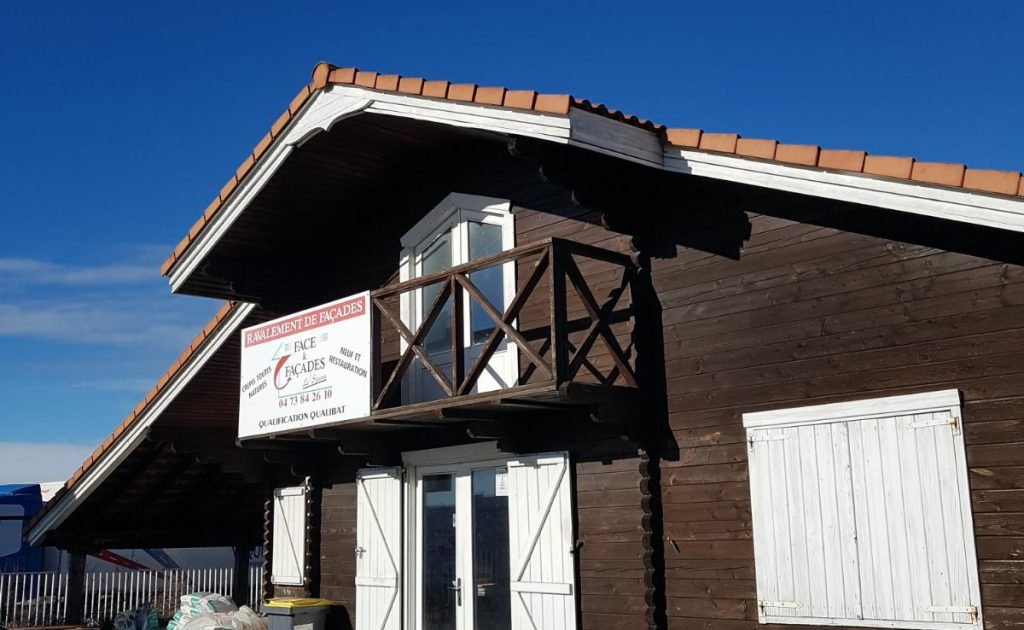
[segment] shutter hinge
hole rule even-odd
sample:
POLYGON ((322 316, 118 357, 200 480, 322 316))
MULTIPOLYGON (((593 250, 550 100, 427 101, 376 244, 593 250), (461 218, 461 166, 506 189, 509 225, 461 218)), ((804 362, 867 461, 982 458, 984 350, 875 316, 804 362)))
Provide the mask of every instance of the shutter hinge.
POLYGON ((928 420, 924 420, 916 422, 912 422, 909 426, 913 429, 947 425, 950 425, 954 433, 959 434, 961 430, 959 417, 951 414, 951 415, 945 418, 928 420))
POLYGON ((748 434, 748 442, 751 447, 757 442, 779 441, 788 439, 788 435, 784 432, 772 433, 765 431, 755 431, 748 434))
POLYGON ((976 622, 978 618, 978 610, 976 606, 971 605, 969 606, 927 606, 923 608, 924 611, 930 613, 950 613, 967 614, 971 616, 972 622, 976 622))
POLYGON ((763 614, 765 608, 778 608, 797 609, 802 607, 801 603, 796 602, 768 601, 758 600, 758 605, 763 614))

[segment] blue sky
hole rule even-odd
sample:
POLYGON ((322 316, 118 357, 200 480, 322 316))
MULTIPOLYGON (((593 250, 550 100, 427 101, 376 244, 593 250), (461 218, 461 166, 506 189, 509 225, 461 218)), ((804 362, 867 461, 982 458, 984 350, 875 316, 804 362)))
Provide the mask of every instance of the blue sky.
POLYGON ((1021 121, 1024 4, 1016 2, 902 2, 533 3, 419 4, 335 2, 249 2, 5 2, 0 7, 0 393, 0 482, 63 476, 119 421, 218 306, 212 301, 171 295, 157 266, 322 59, 384 72, 574 94, 667 124, 839 148, 1012 170, 1023 167, 1024 126, 1021 121))

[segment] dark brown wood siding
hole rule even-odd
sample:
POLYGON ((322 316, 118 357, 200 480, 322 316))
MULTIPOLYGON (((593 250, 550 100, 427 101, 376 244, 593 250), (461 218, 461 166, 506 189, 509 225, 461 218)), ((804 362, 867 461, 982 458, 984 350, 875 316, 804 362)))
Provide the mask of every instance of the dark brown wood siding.
POLYGON ((678 456, 663 463, 661 475, 666 545, 667 613, 671 627, 742 630, 758 628, 749 493, 742 413, 950 388, 961 390, 965 404, 963 415, 986 628, 1024 625, 1024 366, 1024 267, 1011 261, 1015 240, 953 224, 917 223, 921 238, 915 238, 915 223, 895 216, 892 238, 886 238, 885 212, 839 206, 833 212, 791 213, 788 218, 751 213, 751 236, 738 261, 682 247, 674 258, 655 261, 653 279, 663 311, 669 422, 678 456), (928 229, 958 235, 966 249, 992 254, 974 255, 937 247, 928 229), (870 225, 874 236, 845 229, 870 225))
MULTIPOLYGON (((1021 240, 990 231, 864 208, 781 196, 762 213, 748 212, 750 236, 737 258, 678 244, 673 255, 654 260, 651 269, 664 352, 662 415, 638 418, 664 430, 653 460, 642 451, 597 457, 586 437, 553 440, 549 447, 569 449, 575 460, 581 620, 584 630, 647 628, 662 619, 671 629, 750 630, 758 626, 746 453, 740 415, 746 412, 951 388, 963 391, 965 432, 986 628, 1002 628, 1024 623, 1024 273, 1021 240)), ((354 621, 355 469, 340 466, 324 473, 320 594, 344 605, 354 621)), ((552 235, 620 251, 630 251, 634 238, 599 227, 599 216, 550 197, 526 208, 517 200, 517 243, 522 244, 552 235)), ((540 319, 540 311, 526 310, 520 324, 540 319)), ((700 234, 688 234, 678 242, 700 243, 700 234)), ((609 288, 596 279, 598 296, 609 288)), ((505 190, 478 191, 500 196, 505 190)))

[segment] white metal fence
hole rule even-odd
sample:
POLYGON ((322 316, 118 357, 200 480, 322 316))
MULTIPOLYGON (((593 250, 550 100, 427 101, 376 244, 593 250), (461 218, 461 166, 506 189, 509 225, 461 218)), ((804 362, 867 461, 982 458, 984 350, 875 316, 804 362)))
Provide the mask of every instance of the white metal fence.
MULTIPOLYGON (((170 617, 178 606, 180 597, 191 592, 204 591, 230 594, 233 577, 233 568, 210 569, 174 569, 162 570, 86 572, 85 579, 83 621, 88 625, 98 626, 122 611, 134 609, 151 602, 161 620, 170 617)), ((26 572, 0 574, 0 628, 17 628, 61 625, 65 623, 68 583, 68 574, 59 572, 26 572)), ((262 567, 251 567, 249 578, 249 603, 258 602, 261 594, 262 567)))

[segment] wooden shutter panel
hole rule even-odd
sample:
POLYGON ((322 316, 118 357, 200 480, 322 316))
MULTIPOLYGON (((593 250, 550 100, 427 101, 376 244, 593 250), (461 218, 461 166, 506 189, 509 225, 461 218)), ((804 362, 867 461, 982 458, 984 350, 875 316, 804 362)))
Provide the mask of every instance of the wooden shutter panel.
POLYGON ((960 402, 957 390, 927 393, 747 414, 743 417, 747 429, 757 586, 761 621, 923 629, 981 627, 980 595, 964 443, 960 428, 960 402))
POLYGON ((375 468, 358 471, 357 480, 357 537, 356 558, 356 630, 397 630, 400 626, 400 601, 402 509, 401 473, 399 468, 375 468))
POLYGON ((755 565, 759 610, 762 623, 803 617, 856 619, 860 611, 853 498, 848 477, 849 455, 846 430, 842 424, 749 430, 748 451, 755 553, 755 565))
POLYGON ((944 411, 849 421, 852 482, 855 496, 864 619, 974 624, 978 603, 971 594, 977 592, 971 516, 962 442, 954 415, 944 411))
POLYGON ((529 456, 508 463, 510 555, 513 630, 530 630, 550 628, 573 630, 577 627, 575 599, 574 542, 572 527, 572 510, 569 460, 565 453, 529 456))
POLYGON ((306 531, 306 486, 276 489, 274 493, 272 543, 271 559, 272 567, 272 584, 299 586, 304 585, 305 575, 306 531))

